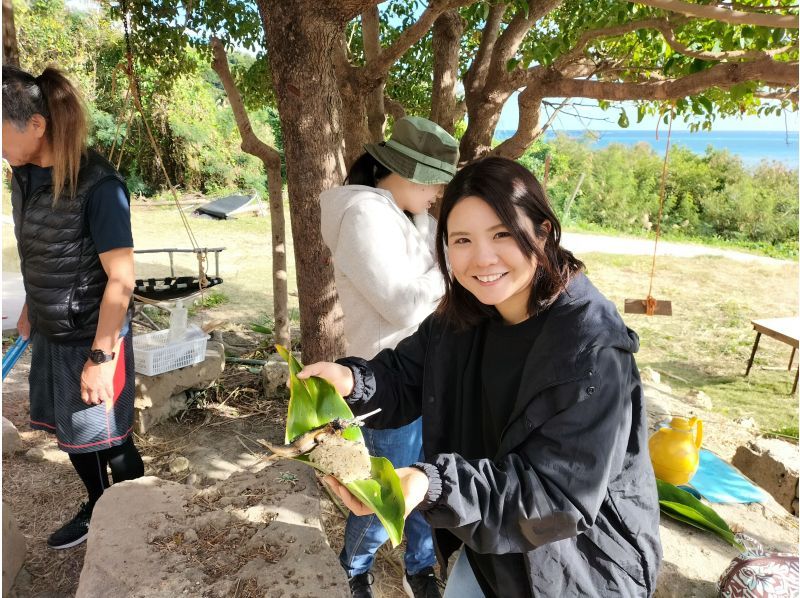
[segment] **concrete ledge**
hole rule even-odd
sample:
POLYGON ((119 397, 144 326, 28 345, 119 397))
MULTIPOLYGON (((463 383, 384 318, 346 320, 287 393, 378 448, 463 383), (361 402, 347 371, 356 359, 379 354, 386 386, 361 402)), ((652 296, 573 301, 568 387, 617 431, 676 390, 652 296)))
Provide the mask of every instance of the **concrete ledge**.
POLYGON ((733 458, 732 463, 754 482, 770 493, 781 506, 794 515, 798 516, 798 446, 778 439, 766 438, 758 438, 738 448, 733 458))
POLYGON ((225 368, 224 348, 221 342, 208 341, 206 351, 205 360, 198 364, 154 376, 136 375, 136 392, 135 405, 137 434, 143 434, 154 425, 178 413, 186 408, 186 390, 206 388, 216 380, 225 368))

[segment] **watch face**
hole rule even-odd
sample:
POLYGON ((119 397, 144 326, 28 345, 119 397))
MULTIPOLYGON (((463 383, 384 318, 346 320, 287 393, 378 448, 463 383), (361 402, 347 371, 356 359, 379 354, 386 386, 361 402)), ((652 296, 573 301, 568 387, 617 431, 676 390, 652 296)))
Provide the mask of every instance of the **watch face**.
POLYGON ((89 356, 90 360, 96 364, 100 364, 104 363, 113 359, 113 354, 105 354, 102 350, 96 349, 98 350, 91 350, 89 356))

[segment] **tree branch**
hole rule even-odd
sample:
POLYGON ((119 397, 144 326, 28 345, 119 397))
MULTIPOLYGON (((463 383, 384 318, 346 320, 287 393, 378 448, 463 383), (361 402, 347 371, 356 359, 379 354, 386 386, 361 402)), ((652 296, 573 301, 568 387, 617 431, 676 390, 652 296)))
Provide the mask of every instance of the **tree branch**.
POLYGON ((386 95, 384 95, 384 103, 387 113, 393 118, 395 122, 405 117, 406 115, 406 111, 403 105, 398 101, 393 99, 386 95))
POLYGON ((504 141, 491 151, 491 154, 511 159, 515 159, 522 155, 525 151, 541 132, 539 124, 542 102, 542 96, 530 87, 520 93, 518 99, 519 113, 517 130, 512 136, 504 141))
POLYGON ((280 169, 280 155, 276 150, 259 139, 254 132, 240 93, 234 81, 229 69, 226 53, 221 41, 214 36, 211 40, 211 47, 213 55, 212 68, 221 80, 233 112, 237 126, 242 140, 241 149, 247 153, 258 157, 267 165, 272 166, 276 164, 280 169))
POLYGON ((792 29, 798 29, 798 15, 777 15, 739 11, 710 5, 702 5, 676 0, 628 0, 631 2, 699 18, 709 19, 736 25, 753 25, 773 28, 792 29))
POLYGON ((457 105, 456 94, 458 75, 460 41, 463 31, 462 19, 457 10, 451 10, 441 14, 434 23, 432 44, 433 50, 433 84, 430 119, 452 134, 455 129, 457 105))
POLYGON ((528 32, 537 21, 560 5, 565 0, 541 0, 530 7, 527 16, 520 10, 514 16, 495 44, 492 60, 492 70, 506 72, 506 64, 516 53, 528 32))
POLYGON ((777 55, 790 50, 794 47, 790 45, 767 50, 745 50, 720 52, 700 51, 695 51, 676 39, 675 34, 673 29, 667 25, 663 24, 656 27, 673 50, 686 56, 709 61, 720 61, 727 60, 731 61, 752 60, 765 57, 777 55))
POLYGON ((743 63, 719 63, 705 70, 676 79, 653 82, 609 82, 585 79, 568 79, 563 77, 561 73, 552 70, 544 77, 535 78, 539 91, 544 97, 579 97, 614 101, 627 100, 667 100, 683 98, 703 91, 711 87, 725 89, 739 83, 751 81, 760 81, 766 85, 795 87, 798 83, 798 62, 777 62, 770 58, 763 58, 755 61, 743 63))
POLYGON ((211 67, 221 80, 227 96, 242 140, 241 149, 245 152, 259 158, 264 165, 267 175, 268 190, 272 233, 272 248, 273 270, 272 274, 274 331, 276 341, 289 347, 290 339, 288 308, 288 284, 282 188, 281 163, 280 153, 259 139, 254 132, 240 93, 236 86, 230 71, 226 53, 222 43, 218 38, 212 36, 211 45, 213 56, 211 67))
POLYGON ((439 15, 448 10, 465 4, 469 4, 475 0, 445 0, 431 2, 416 22, 403 31, 389 47, 383 48, 378 59, 371 64, 367 64, 360 73, 361 80, 366 84, 377 82, 385 78, 389 70, 399 58, 423 37, 428 32, 439 15))
POLYGON ((488 74, 494 47, 500 33, 500 28, 507 5, 502 3, 492 4, 482 34, 478 50, 466 74, 464 83, 467 93, 472 94, 483 88, 488 74))

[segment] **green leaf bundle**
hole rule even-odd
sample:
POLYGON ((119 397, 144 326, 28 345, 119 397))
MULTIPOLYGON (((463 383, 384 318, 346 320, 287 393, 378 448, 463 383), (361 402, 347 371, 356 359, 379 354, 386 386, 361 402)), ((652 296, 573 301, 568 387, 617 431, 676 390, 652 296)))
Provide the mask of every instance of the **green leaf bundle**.
POLYGON ((690 493, 672 484, 656 479, 660 508, 666 515, 700 529, 712 532, 733 546, 741 550, 745 549, 736 539, 734 534, 724 520, 710 507, 704 504, 690 493))
MULTIPOLYGON (((297 379, 297 374, 303 367, 286 348, 276 344, 277 352, 288 362, 290 374, 290 398, 286 426, 285 442, 289 443, 294 439, 337 418, 352 419, 353 414, 346 402, 331 384, 322 378, 314 377, 304 380, 297 379)), ((386 530, 393 546, 399 545, 402 539, 404 523, 405 503, 399 479, 390 461, 383 457, 371 457, 371 478, 345 483, 349 491, 364 504, 372 508, 386 530)), ((359 427, 351 427, 342 431, 342 437, 351 441, 363 443, 363 436, 359 427)), ((315 464, 311 463, 305 454, 295 458, 318 468, 315 464)))

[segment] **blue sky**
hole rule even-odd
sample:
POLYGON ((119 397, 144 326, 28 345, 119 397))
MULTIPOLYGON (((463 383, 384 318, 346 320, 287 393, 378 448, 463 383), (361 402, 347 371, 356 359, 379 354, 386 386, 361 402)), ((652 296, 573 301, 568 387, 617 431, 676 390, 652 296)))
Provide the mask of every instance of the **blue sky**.
MULTIPOLYGON (((554 130, 601 130, 618 129, 617 120, 619 116, 619 110, 614 108, 604 111, 596 106, 590 106, 591 100, 578 100, 583 105, 578 108, 566 109, 557 116, 552 125, 554 130), (579 110, 583 121, 565 112, 579 110)), ((785 117, 772 115, 767 117, 747 116, 740 118, 731 117, 726 119, 718 118, 714 121, 713 130, 785 131, 788 125, 789 132, 797 133, 800 128, 800 119, 797 112, 788 112, 785 117)), ((497 128, 515 130, 517 126, 518 116, 516 93, 506 102, 497 128)), ((628 130, 655 130, 657 118, 648 116, 640 123, 636 123, 637 108, 631 101, 625 104, 630 124, 628 130)), ((680 119, 676 119, 672 130, 688 130, 688 126, 680 119)), ((542 124, 546 123, 547 117, 543 112, 542 124)), ((561 100, 556 99, 552 102, 557 105, 561 100)))

